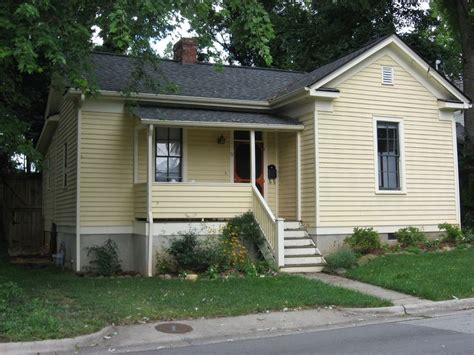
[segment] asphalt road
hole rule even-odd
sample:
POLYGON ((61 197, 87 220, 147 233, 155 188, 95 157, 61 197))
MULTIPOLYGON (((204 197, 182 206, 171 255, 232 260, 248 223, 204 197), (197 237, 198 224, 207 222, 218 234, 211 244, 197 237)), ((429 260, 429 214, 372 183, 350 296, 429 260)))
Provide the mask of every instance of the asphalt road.
POLYGON ((213 344, 192 346, 141 352, 131 351, 127 353, 148 355, 153 354, 161 355, 182 354, 191 354, 195 355, 204 354, 248 354, 255 355, 278 354, 417 354, 474 354, 474 311, 465 311, 443 317, 372 325, 288 335, 270 338, 264 338, 213 344))

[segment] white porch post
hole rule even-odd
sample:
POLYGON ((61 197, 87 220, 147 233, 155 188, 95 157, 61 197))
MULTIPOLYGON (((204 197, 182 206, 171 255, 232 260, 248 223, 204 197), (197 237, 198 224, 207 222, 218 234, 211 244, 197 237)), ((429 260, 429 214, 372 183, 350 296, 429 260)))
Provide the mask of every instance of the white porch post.
POLYGON ((297 204, 296 209, 296 216, 298 221, 301 221, 301 132, 299 131, 297 132, 296 141, 296 200, 297 204))
POLYGON ((147 235, 147 276, 152 276, 152 272, 153 270, 152 266, 153 252, 153 223, 152 200, 153 164, 153 124, 148 125, 147 156, 147 222, 148 226, 147 235))
POLYGON ((256 186, 256 171, 255 167, 256 163, 255 140, 255 131, 251 129, 250 134, 250 164, 251 180, 252 186, 256 186))

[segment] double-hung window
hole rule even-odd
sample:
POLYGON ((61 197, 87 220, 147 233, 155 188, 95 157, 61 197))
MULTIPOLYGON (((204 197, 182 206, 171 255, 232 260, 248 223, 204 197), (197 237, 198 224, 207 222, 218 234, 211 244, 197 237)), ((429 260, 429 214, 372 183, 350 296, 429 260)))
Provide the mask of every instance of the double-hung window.
POLYGON ((182 129, 176 128, 166 128, 158 127, 156 131, 155 168, 155 180, 159 182, 182 182, 182 129))
POLYGON ((401 191, 401 155, 400 132, 400 122, 384 121, 376 121, 377 147, 378 179, 378 190, 382 191, 385 190, 389 190, 401 191))

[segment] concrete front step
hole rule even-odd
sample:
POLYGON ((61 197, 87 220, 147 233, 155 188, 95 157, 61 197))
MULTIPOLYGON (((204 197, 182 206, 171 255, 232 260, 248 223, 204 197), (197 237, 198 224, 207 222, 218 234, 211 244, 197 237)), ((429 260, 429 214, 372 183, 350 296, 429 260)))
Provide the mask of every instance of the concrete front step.
POLYGON ((284 221, 284 228, 287 229, 297 229, 301 228, 301 223, 298 221, 284 221))
POLYGON ((284 230, 284 238, 295 238, 308 237, 308 235, 306 231, 302 229, 293 229, 289 230, 284 230))
POLYGON ((281 267, 280 270, 281 272, 290 273, 314 273, 321 272, 324 268, 325 265, 321 264, 316 264, 314 265, 294 265, 281 267))
POLYGON ((307 238, 296 238, 284 239, 284 245, 285 247, 298 246, 315 246, 315 245, 312 239, 305 237, 307 238))
POLYGON ((318 255, 306 255, 290 256, 286 256, 285 254, 284 262, 285 266, 296 265, 320 264, 324 264, 324 260, 322 256, 318 255))
POLYGON ((285 256, 298 255, 314 255, 318 254, 319 256, 319 252, 317 248, 313 245, 308 245, 310 246, 301 246, 285 247, 284 254, 285 256))

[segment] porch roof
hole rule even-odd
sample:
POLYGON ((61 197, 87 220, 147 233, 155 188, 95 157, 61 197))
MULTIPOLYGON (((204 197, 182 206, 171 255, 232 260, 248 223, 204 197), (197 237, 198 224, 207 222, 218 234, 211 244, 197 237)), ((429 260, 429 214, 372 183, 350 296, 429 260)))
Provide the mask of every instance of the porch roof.
POLYGON ((244 112, 217 110, 190 108, 181 108, 144 105, 132 108, 132 112, 139 117, 141 121, 152 121, 151 123, 162 125, 189 126, 221 127, 252 128, 265 129, 302 130, 305 126, 297 120, 269 113, 244 112))

